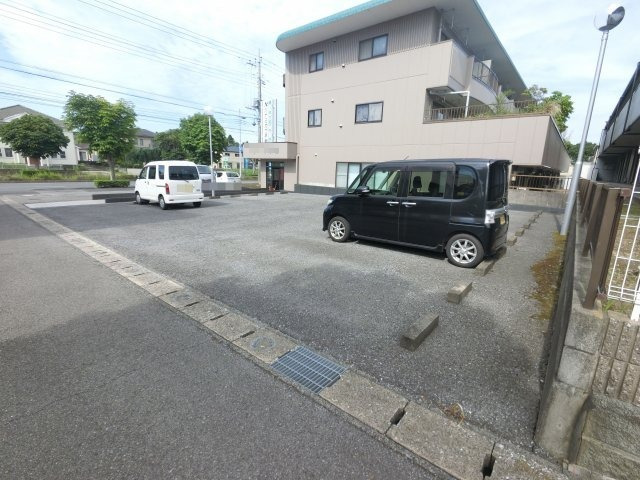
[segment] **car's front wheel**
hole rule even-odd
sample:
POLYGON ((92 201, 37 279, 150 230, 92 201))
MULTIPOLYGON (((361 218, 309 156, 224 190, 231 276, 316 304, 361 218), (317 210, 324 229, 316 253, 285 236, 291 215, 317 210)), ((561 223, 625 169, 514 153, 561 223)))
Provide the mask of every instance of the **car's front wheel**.
POLYGON ((472 268, 478 265, 484 259, 484 249, 480 241, 474 236, 467 234, 456 234, 447 242, 446 249, 446 253, 449 260, 454 265, 464 268, 472 268))
POLYGON ((351 234, 351 230, 349 222, 345 218, 338 216, 331 218, 328 227, 329 237, 336 242, 344 242, 349 239, 351 234))
POLYGON ((168 209, 168 205, 167 205, 163 196, 161 194, 158 199, 158 201, 159 205, 162 210, 166 210, 168 209))
POLYGON ((143 200, 138 191, 135 194, 135 200, 136 204, 140 205, 147 204, 148 202, 147 200, 143 200))

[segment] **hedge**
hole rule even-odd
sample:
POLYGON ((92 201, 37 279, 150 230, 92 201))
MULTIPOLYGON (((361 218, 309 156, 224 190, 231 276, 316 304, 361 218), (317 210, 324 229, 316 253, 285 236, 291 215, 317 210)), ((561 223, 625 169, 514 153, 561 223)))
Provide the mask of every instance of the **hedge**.
POLYGON ((114 180, 98 179, 93 182, 97 188, 124 187, 129 187, 129 180, 114 180))

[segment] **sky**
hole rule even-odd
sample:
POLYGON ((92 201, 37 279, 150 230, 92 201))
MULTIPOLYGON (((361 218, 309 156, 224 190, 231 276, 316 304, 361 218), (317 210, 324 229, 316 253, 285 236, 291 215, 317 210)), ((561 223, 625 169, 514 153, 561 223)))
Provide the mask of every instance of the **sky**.
MULTIPOLYGON (((362 0, 325 0, 318 2, 295 0, 183 1, 139 0, 134 3, 123 0, 0 0, 0 16, 4 19, 0 35, 0 107, 21 104, 60 119, 68 91, 103 96, 112 102, 122 98, 132 102, 138 115, 137 125, 155 132, 178 127, 180 119, 212 107, 215 117, 236 140, 257 141, 255 101, 258 97, 258 63, 263 78, 262 93, 264 100, 277 100, 278 123, 277 140, 283 141, 284 90, 281 86, 285 55, 274 47, 278 34, 361 3, 362 0)), ((605 12, 610 3, 597 0, 515 0, 507 4, 502 0, 477 0, 527 86, 535 84, 570 95, 574 102, 574 111, 568 123, 567 137, 574 143, 580 142, 602 35, 594 26, 594 17, 605 12)), ((640 0, 627 0, 625 20, 610 34, 588 139, 598 143, 602 129, 632 76, 640 57, 640 0)))

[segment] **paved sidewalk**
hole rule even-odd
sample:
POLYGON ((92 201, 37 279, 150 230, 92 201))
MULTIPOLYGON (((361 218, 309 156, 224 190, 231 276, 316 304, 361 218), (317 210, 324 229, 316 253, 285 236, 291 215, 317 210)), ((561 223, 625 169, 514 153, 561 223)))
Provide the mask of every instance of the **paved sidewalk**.
POLYGON ((429 478, 449 478, 435 469, 428 471, 382 437, 363 432, 344 417, 307 398, 215 338, 197 323, 168 307, 154 297, 0 202, 0 417, 0 478, 11 478, 429 478))

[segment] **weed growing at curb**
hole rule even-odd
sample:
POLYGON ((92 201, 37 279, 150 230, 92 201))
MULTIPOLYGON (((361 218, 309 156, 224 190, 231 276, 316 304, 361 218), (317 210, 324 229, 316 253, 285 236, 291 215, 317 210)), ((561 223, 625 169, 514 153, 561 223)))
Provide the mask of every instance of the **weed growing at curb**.
POLYGON ((544 258, 531 267, 536 282, 536 286, 530 297, 534 299, 538 302, 538 310, 533 316, 533 318, 546 321, 551 320, 558 297, 564 263, 564 255, 566 244, 566 238, 556 232, 553 235, 553 245, 551 249, 544 258))

